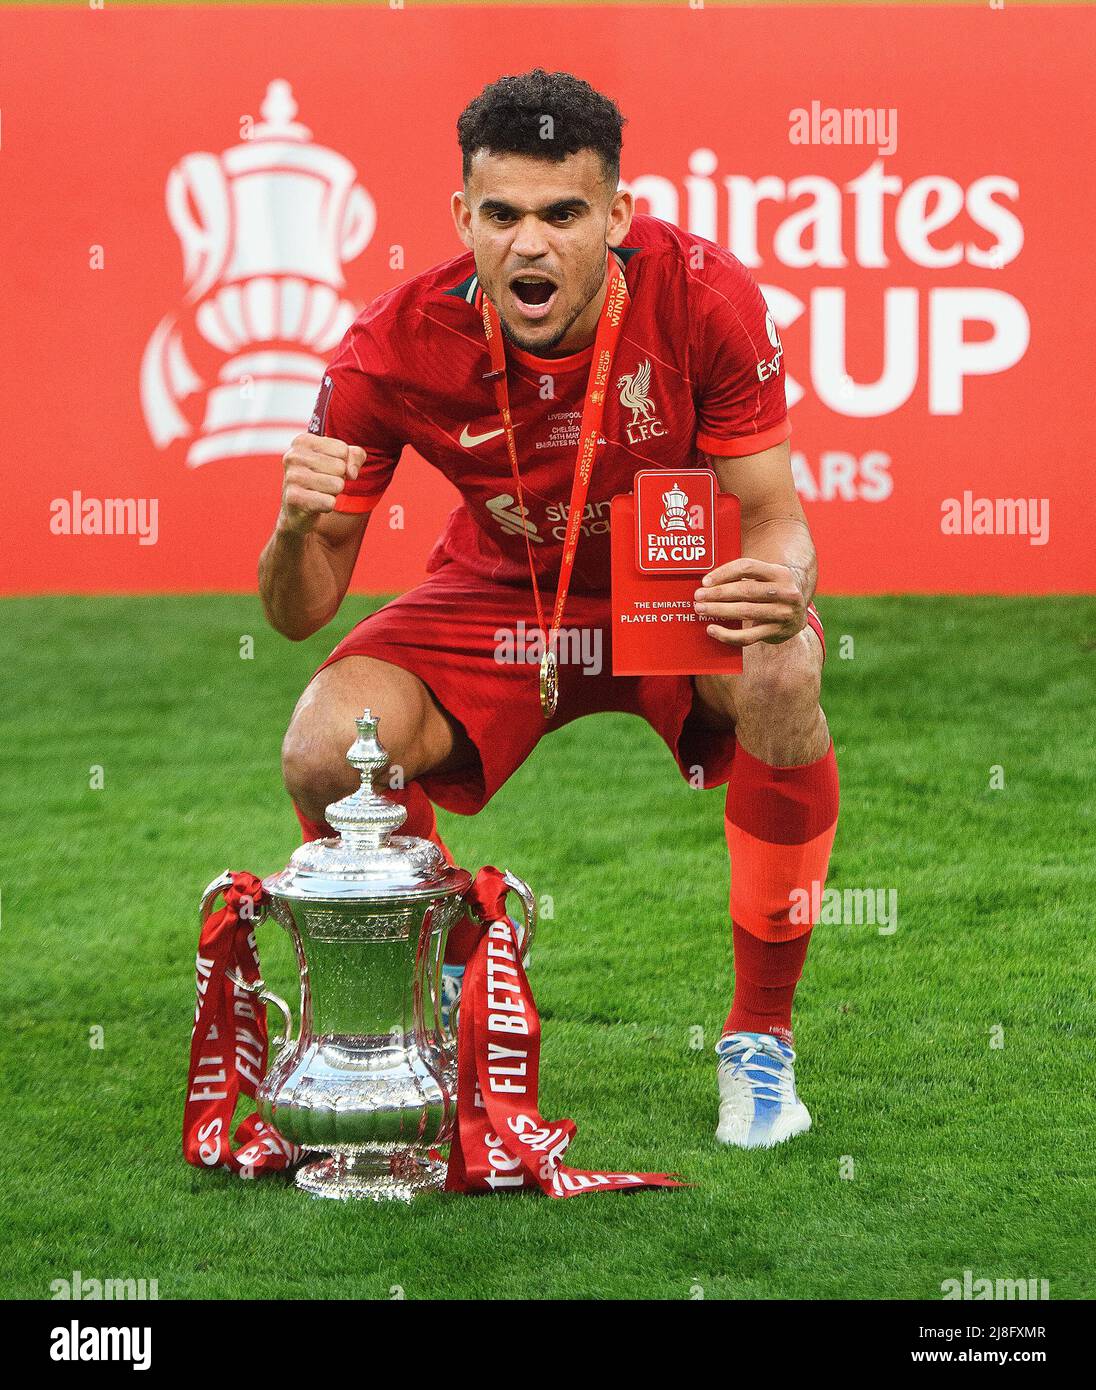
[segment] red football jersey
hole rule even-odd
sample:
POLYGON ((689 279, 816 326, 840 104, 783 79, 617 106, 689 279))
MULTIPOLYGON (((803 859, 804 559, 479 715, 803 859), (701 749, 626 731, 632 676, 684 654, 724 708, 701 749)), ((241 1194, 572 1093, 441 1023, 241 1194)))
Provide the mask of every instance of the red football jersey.
MULTIPOLYGON (((729 251, 651 216, 635 216, 625 245, 615 252, 625 272, 631 300, 616 351, 572 582, 575 591, 608 590, 610 498, 631 490, 637 469, 694 467, 696 448, 722 456, 748 456, 789 437, 781 346, 775 325, 751 273, 729 251)), ((529 583, 528 563, 509 458, 491 384, 479 285, 471 252, 425 272, 373 301, 350 327, 328 367, 309 430, 363 447, 367 463, 336 501, 336 511, 365 512, 377 505, 407 444, 449 478, 463 496, 427 562, 430 572, 452 559, 499 583, 529 583)), ((566 357, 538 358, 506 343, 508 381, 528 527, 539 580, 552 586, 558 575, 592 347, 566 357)))

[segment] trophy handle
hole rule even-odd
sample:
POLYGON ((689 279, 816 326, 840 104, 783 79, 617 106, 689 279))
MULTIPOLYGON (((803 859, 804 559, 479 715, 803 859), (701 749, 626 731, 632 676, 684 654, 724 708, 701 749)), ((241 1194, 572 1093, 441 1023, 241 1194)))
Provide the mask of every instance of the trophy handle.
MULTIPOLYGON (((237 988, 257 998, 260 1002, 273 1004, 281 1014, 285 1030, 284 1034, 271 1039, 271 1045, 281 1053, 296 1043, 293 1037, 293 1020, 289 1006, 280 996, 267 989, 261 978, 253 982, 245 981, 235 970, 227 970, 226 975, 237 988)), ((225 871, 209 884, 202 896, 199 912, 200 923, 204 924, 215 900, 234 881, 231 871, 225 871)), ((260 903, 256 909, 253 919, 255 925, 260 924, 268 914, 266 903, 260 903)))
POLYGON ((525 881, 508 871, 504 871, 503 879, 507 887, 518 895, 522 903, 524 922, 524 930, 521 946, 523 964, 527 965, 533 940, 536 932, 538 916, 535 898, 531 889, 525 881))
MULTIPOLYGON (((253 996, 261 1003, 273 1005, 281 1015, 284 1032, 270 1038, 270 1044, 276 1051, 273 1065, 294 1048, 299 1040, 294 1038, 294 1025, 291 1010, 287 1002, 279 995, 267 987, 261 976, 253 982, 245 981, 235 970, 227 970, 226 975, 238 988, 253 996)), ((254 920, 260 923, 268 914, 267 909, 264 905, 254 920)))
MULTIPOLYGON (((442 1024, 440 980, 442 955, 447 931, 434 932, 436 906, 432 904, 425 912, 417 943, 412 991, 412 1012, 414 1036, 422 1061, 438 1086, 442 1101, 442 1119, 437 1142, 447 1141, 455 1114, 456 1056, 455 1036, 448 1036, 442 1024), (426 1015, 429 1000, 430 1018, 426 1015)), ((427 1113, 423 1111, 423 1123, 425 1127, 427 1113)))
POLYGON ((264 981, 260 978, 253 982, 247 982, 233 970, 227 970, 226 975, 237 987, 265 1004, 271 1004, 278 1009, 282 1017, 284 1032, 270 1039, 271 1046, 278 1050, 277 1062, 281 1055, 295 1046, 297 1041, 293 1036, 293 1018, 288 1003, 280 996, 267 988, 264 981))
POLYGON ((208 885, 201 899, 199 911, 199 927, 203 925, 211 910, 214 900, 225 889, 231 885, 233 878, 232 872, 225 870, 208 885))
POLYGON ((412 1001, 414 1034, 421 1050, 433 1045, 444 1049, 440 986, 441 960, 446 932, 437 933, 435 941, 434 921, 436 914, 435 906, 431 905, 426 911, 420 930, 416 953, 412 1001), (427 1015, 427 1001, 429 1001, 429 1019, 427 1015))

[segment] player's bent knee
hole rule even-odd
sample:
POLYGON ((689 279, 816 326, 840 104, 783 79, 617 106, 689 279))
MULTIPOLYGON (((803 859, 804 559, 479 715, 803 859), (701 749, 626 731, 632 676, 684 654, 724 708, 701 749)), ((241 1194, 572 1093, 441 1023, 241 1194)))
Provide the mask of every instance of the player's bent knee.
POLYGON ((282 776, 287 792, 302 810, 313 816, 331 801, 350 791, 357 783, 356 775, 345 760, 345 751, 341 761, 317 739, 311 736, 296 715, 288 729, 282 744, 282 776))
POLYGON ((303 810, 318 808, 358 787, 359 776, 345 758, 357 734, 355 721, 367 707, 378 717, 378 736, 388 756, 390 774, 406 784, 431 765, 425 730, 430 711, 428 696, 418 681, 346 680, 350 672, 329 667, 320 672, 299 701, 283 741, 282 766, 285 788, 303 810))
POLYGON ((821 674, 818 662, 805 642, 797 639, 781 644, 759 644, 747 649, 737 699, 740 711, 751 706, 760 711, 817 705, 820 696, 821 674))

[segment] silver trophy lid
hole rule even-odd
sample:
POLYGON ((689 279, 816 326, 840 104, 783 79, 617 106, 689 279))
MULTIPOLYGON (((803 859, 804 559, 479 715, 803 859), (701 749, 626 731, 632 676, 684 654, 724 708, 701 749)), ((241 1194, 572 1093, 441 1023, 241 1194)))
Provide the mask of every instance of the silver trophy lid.
POLYGON ((432 840, 395 834, 406 819, 406 808, 376 790, 374 780, 390 761, 377 736, 378 719, 368 708, 356 722, 358 734, 346 757, 361 775, 361 785, 351 794, 327 806, 325 813, 328 824, 339 833, 337 837, 305 842, 294 852, 286 869, 266 880, 264 886, 277 897, 301 899, 424 897, 464 890, 471 878, 466 871, 451 867, 432 840))

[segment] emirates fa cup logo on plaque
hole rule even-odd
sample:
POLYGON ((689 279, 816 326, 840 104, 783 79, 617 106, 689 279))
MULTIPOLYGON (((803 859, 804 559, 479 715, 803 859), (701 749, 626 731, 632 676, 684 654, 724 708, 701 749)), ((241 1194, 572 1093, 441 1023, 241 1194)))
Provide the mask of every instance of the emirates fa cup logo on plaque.
POLYGON ((288 82, 278 79, 269 83, 259 121, 245 140, 219 154, 189 153, 169 172, 166 189, 167 213, 182 245, 186 291, 182 307, 162 319, 149 340, 142 360, 140 386, 145 420, 154 443, 163 450, 179 439, 188 441, 186 463, 193 468, 215 460, 281 453, 308 419, 328 357, 360 309, 345 296, 343 266, 364 251, 376 228, 376 207, 349 159, 313 141, 310 129, 297 121, 297 105, 288 82))

